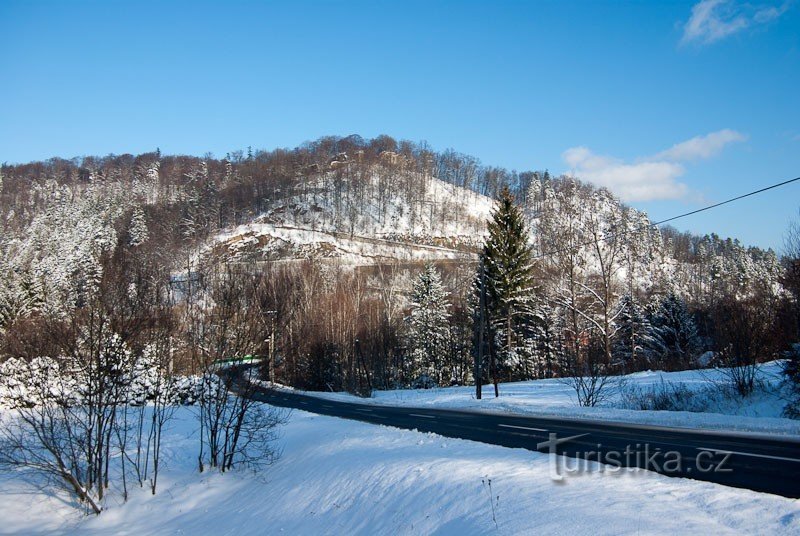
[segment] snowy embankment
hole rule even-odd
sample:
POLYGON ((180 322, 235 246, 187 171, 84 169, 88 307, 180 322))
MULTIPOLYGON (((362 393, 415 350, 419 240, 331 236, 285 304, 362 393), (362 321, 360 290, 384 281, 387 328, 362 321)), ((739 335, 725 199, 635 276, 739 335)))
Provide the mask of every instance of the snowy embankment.
POLYGON ((344 393, 307 392, 306 394, 342 401, 414 407, 429 407, 497 411, 545 416, 566 417, 680 427, 757 432, 800 436, 800 421, 781 417, 786 402, 781 387, 781 362, 775 361, 763 365, 758 372, 758 387, 753 395, 744 399, 733 396, 728 388, 724 371, 713 369, 674 372, 648 371, 627 375, 608 388, 608 398, 597 407, 579 407, 576 401, 575 392, 568 383, 560 379, 552 379, 500 384, 500 397, 495 399, 492 385, 484 386, 482 400, 475 399, 475 386, 438 388, 423 390, 405 390, 375 391, 372 398, 363 399, 344 393), (630 409, 631 393, 659 389, 663 386, 685 388, 692 398, 687 403, 693 411, 653 411, 630 409))
POLYGON ((557 484, 549 479, 548 454, 499 447, 294 411, 278 442, 284 456, 259 476, 246 472, 197 474, 197 430, 192 408, 180 408, 165 435, 166 466, 160 477, 160 492, 152 497, 147 490, 135 490, 127 504, 110 501, 100 517, 84 517, 60 496, 51 496, 11 474, 0 474, 0 533, 33 534, 253 534, 531 534, 728 533, 794 534, 800 533, 800 501, 690 480, 666 477, 641 470, 582 474, 557 484))

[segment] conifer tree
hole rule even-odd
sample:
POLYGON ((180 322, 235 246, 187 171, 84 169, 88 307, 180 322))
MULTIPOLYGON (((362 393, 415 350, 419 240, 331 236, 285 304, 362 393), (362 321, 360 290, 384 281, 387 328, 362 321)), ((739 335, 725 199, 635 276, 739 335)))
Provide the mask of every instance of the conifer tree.
POLYGON ((490 374, 495 385, 495 395, 498 395, 498 368, 512 366, 517 357, 516 352, 523 344, 526 332, 530 332, 536 318, 533 311, 534 267, 532 250, 528 242, 528 234, 521 211, 516 205, 508 188, 503 188, 497 206, 488 225, 489 235, 482 252, 484 271, 483 277, 479 276, 477 285, 479 292, 485 292, 485 298, 489 339, 490 374), (485 289, 481 288, 481 281, 485 281, 485 289))
POLYGON ((408 318, 409 326, 409 337, 411 349, 411 376, 415 381, 426 376, 438 384, 451 379, 444 377, 444 363, 449 343, 449 305, 446 292, 437 269, 431 264, 427 264, 413 285, 411 301, 411 312, 408 318))
POLYGON ((662 299, 658 308, 651 320, 653 327, 653 337, 650 345, 655 355, 661 359, 663 365, 669 368, 680 368, 688 366, 701 347, 696 325, 683 300, 672 292, 662 299))
POLYGON ((148 228, 144 212, 140 207, 134 209, 130 222, 129 229, 129 245, 135 247, 140 245, 148 240, 149 235, 148 228))
POLYGON ((618 327, 612 349, 612 353, 615 365, 620 367, 623 373, 632 371, 642 364, 649 363, 652 354, 653 342, 653 328, 643 307, 629 293, 621 298, 616 322, 618 327))

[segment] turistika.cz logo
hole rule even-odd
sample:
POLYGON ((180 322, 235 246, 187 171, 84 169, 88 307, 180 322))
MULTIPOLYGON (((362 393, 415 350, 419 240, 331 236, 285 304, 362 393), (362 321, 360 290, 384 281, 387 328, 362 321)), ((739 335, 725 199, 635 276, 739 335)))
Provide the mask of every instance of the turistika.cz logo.
POLYGON ((549 457, 549 471, 551 479, 555 481, 562 481, 566 476, 584 473, 617 473, 624 469, 633 468, 644 469, 664 474, 679 474, 683 475, 733 472, 727 464, 732 452, 716 450, 699 450, 695 456, 686 456, 678 451, 653 448, 647 443, 627 444, 623 450, 605 448, 599 443, 590 445, 591 450, 581 450, 579 446, 587 446, 587 443, 577 441, 590 434, 586 433, 561 438, 551 432, 548 440, 537 444, 537 450, 545 450, 551 454, 564 454, 549 457), (563 447, 560 453, 558 447, 563 447))

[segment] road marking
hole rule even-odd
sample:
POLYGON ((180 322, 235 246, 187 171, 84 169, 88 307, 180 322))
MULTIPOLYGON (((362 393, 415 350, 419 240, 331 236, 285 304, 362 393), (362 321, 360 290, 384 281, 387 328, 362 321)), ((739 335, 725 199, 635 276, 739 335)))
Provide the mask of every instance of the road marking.
MULTIPOLYGON (((589 433, 579 434, 564 438, 556 438, 556 433, 551 433, 548 441, 541 442, 537 444, 537 449, 541 449, 546 448, 551 449, 555 449, 558 445, 569 442, 582 437, 590 435, 589 433)), ((551 452, 555 452, 555 450, 551 450, 551 452)))
POLYGON ((329 409, 334 409, 333 406, 328 405, 324 404, 321 404, 321 407, 329 409))
POLYGON ((713 452, 716 454, 736 454, 746 456, 756 457, 770 459, 788 461, 796 462, 800 462, 800 459, 786 457, 767 455, 737 451, 733 451, 709 448, 702 447, 698 447, 697 450, 708 451, 713 452))
POLYGON ((520 426, 512 425, 500 424, 497 426, 501 427, 519 429, 535 431, 544 432, 548 432, 546 431, 548 430, 539 428, 531 427, 520 426))
POLYGON ((370 409, 358 409, 358 408, 354 410, 357 411, 364 412, 368 412, 370 413, 373 411, 370 409))
POLYGON ((421 417, 425 418, 434 419, 437 417, 430 415, 419 414, 411 413, 410 412, 409 416, 421 417))

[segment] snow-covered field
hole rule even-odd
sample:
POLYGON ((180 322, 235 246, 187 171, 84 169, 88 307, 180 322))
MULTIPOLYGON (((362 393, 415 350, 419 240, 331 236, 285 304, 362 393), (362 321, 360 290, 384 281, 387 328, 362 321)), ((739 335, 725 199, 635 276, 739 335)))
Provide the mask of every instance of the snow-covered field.
POLYGON ((127 504, 111 500, 100 517, 84 517, 60 496, 50 496, 13 474, 0 474, 0 533, 29 534, 193 534, 197 535, 250 534, 570 534, 654 534, 677 533, 712 534, 800 534, 800 501, 689 480, 670 478, 643 471, 583 474, 555 484, 548 477, 548 454, 494 446, 294 411, 278 442, 284 453, 277 463, 258 476, 247 472, 197 474, 196 470, 197 434, 191 408, 181 408, 165 437, 166 469, 162 472, 160 490, 156 497, 137 489, 127 504))
POLYGON ((475 409, 531 414, 546 416, 566 416, 585 419, 618 421, 669 426, 773 433, 800 436, 800 421, 781 417, 785 402, 781 388, 781 362, 775 361, 763 365, 758 372, 759 387, 753 395, 743 400, 730 395, 723 372, 715 369, 674 372, 649 371, 631 374, 623 378, 622 385, 616 384, 608 388, 609 398, 597 407, 578 407, 573 388, 563 380, 553 379, 500 384, 500 398, 494 398, 492 385, 484 386, 482 400, 475 399, 475 388, 471 386, 412 390, 375 391, 372 398, 363 399, 342 393, 307 393, 330 399, 403 406, 475 409), (644 391, 661 387, 663 381, 665 386, 682 386, 691 392, 693 409, 702 411, 646 411, 628 408, 626 393, 636 390, 644 391))
MULTIPOLYGON (((85 517, 67 496, 46 491, 18 473, 0 474, 0 534, 274 534, 546 534, 714 533, 800 534, 800 501, 638 470, 596 471, 572 476, 557 484, 549 478, 549 455, 294 411, 281 431, 277 447, 284 453, 277 463, 258 475, 244 470, 226 474, 196 472, 198 433, 194 407, 180 407, 165 433, 163 451, 166 464, 160 475, 159 493, 154 497, 145 489, 135 489, 127 504, 112 494, 99 517, 85 517)), ((377 392, 368 402, 378 404, 449 407, 740 430, 800 435, 800 423, 781 417, 780 362, 761 367, 759 392, 744 402, 725 395, 716 383, 723 381, 719 370, 631 374, 602 408, 578 408, 570 387, 561 381, 547 380, 502 384, 500 399, 494 399, 487 387, 483 401, 475 400, 473 387, 377 392), (709 412, 639 411, 625 408, 625 391, 661 386, 663 382, 684 386, 694 394, 691 403, 709 412)), ((313 393, 327 398, 352 399, 348 394, 313 393)))

